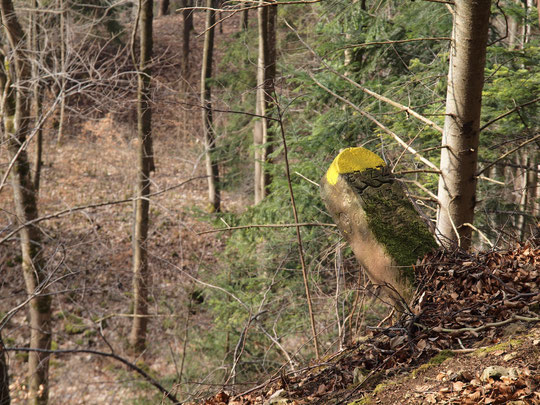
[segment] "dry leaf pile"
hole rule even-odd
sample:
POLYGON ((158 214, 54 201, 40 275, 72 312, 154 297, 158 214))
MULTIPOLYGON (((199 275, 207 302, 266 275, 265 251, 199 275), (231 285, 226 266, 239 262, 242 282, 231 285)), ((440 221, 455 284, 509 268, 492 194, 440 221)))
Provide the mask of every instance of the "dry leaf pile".
POLYGON ((540 391, 534 391, 540 384, 540 376, 526 367, 522 369, 499 367, 487 367, 480 376, 474 376, 470 373, 439 373, 436 378, 439 382, 450 382, 439 389, 438 393, 428 393, 425 397, 427 403, 436 404, 462 404, 466 405, 483 404, 504 404, 511 403, 515 405, 522 404, 532 404, 540 402, 540 391))
MULTIPOLYGON (((526 244, 506 252, 490 252, 473 255, 462 252, 436 252, 425 257, 416 269, 418 290, 409 312, 389 328, 374 328, 367 337, 353 347, 323 359, 320 363, 292 373, 280 373, 256 389, 238 396, 221 393, 203 402, 208 405, 295 404, 346 404, 372 391, 377 384, 394 375, 413 370, 437 354, 452 353, 447 349, 465 352, 469 349, 497 343, 504 328, 517 323, 530 327, 540 322, 540 249, 526 244)), ((475 403, 500 404, 513 401, 517 404, 540 404, 540 380, 536 369, 530 370, 526 367, 509 374, 483 376, 478 372, 465 374, 454 380, 439 375, 440 386, 434 391, 422 393, 420 403, 471 404, 475 403)))

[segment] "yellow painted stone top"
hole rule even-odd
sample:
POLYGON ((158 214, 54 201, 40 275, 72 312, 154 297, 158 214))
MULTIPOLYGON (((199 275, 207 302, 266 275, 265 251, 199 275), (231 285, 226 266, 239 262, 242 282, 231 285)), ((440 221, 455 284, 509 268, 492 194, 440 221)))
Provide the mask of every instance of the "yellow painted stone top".
POLYGON ((352 148, 347 148, 338 154, 327 171, 326 176, 328 183, 332 185, 336 185, 339 174, 343 174, 361 171, 372 168, 375 168, 381 166, 385 166, 385 162, 377 155, 367 149, 360 147, 350 147, 352 148))

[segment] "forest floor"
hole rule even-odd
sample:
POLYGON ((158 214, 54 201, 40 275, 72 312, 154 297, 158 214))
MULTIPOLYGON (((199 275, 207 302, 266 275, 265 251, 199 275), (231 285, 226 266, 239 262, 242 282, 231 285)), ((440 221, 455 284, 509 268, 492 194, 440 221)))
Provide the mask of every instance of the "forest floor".
POLYGON ((472 255, 461 252, 438 252, 428 255, 417 268, 418 291, 408 313, 403 314, 398 321, 387 327, 371 328, 371 331, 345 350, 334 353, 293 372, 282 370, 258 387, 238 395, 222 392, 202 403, 209 405, 300 404, 505 404, 540 404, 540 332, 538 311, 540 303, 540 248, 527 245, 505 252, 494 252, 472 255))
MULTIPOLYGON (((282 372, 249 393, 236 397, 225 391, 199 404, 229 404, 374 403, 384 404, 419 403, 494 403, 539 404, 540 329, 530 322, 504 324, 499 328, 468 332, 465 337, 444 332, 424 333, 414 341, 415 349, 410 349, 405 326, 395 333, 383 328, 355 346, 330 356, 293 374, 282 372), (490 366, 500 366, 499 375, 481 376, 490 366), (454 348, 458 340, 463 350, 454 348)), ((48 248, 49 265, 65 268, 52 289, 55 294, 53 307, 55 331, 54 347, 60 349, 78 347, 106 351, 110 342, 116 353, 132 360, 157 376, 177 375, 182 351, 181 342, 173 331, 164 333, 150 327, 148 339, 153 343, 139 360, 129 352, 126 338, 130 327, 129 309, 131 278, 131 249, 132 205, 119 203, 79 212, 43 223, 43 231, 56 243, 48 248)), ((134 163, 136 154, 135 125, 129 113, 119 118, 111 113, 93 119, 70 122, 64 143, 56 145, 53 128, 48 128, 45 147, 43 177, 39 202, 42 215, 81 205, 126 199, 133 195, 134 163)), ((205 175, 198 108, 188 106, 198 104, 198 76, 203 38, 193 34, 191 58, 192 76, 180 104, 179 89, 186 85, 181 78, 182 16, 172 15, 155 19, 155 54, 158 59, 153 129, 157 171, 152 175, 154 192, 205 175)), ((214 235, 197 235, 210 226, 196 219, 194 208, 204 211, 206 204, 206 181, 198 178, 152 199, 152 221, 150 253, 150 266, 154 271, 152 288, 168 300, 156 298, 152 312, 166 315, 176 323, 186 322, 179 308, 188 298, 201 265, 211 266, 223 247, 223 241, 214 235)), ((122 366, 111 360, 89 355, 56 355, 51 362, 50 404, 100 404, 123 403, 152 404, 155 392, 122 366)), ((11 242, 0 249, 2 312, 14 307, 24 294, 24 287, 18 272, 16 242, 11 242)), ((498 311, 482 308, 485 319, 465 319, 460 323, 479 327, 485 322, 498 322, 538 305, 538 298, 513 283, 510 288, 525 295, 514 299, 490 291, 499 301, 489 301, 498 311), (516 302, 524 303, 521 307, 511 307, 516 302)), ((13 404, 24 403, 26 362, 24 355, 10 356, 13 404)), ((24 346, 28 339, 25 313, 19 312, 2 333, 7 346, 24 346)), ((224 210, 237 211, 248 204, 249 196, 241 193, 223 193, 224 210)), ((224 38, 238 30, 239 17, 223 23, 224 38)), ((5 191, 0 197, 0 203, 9 224, 11 202, 5 191)), ((200 14, 195 17, 195 32, 202 33, 204 24, 200 14)), ((534 268, 526 275, 524 283, 538 283, 534 268)), ((203 313, 192 322, 210 323, 203 313)), ((449 328, 460 327, 446 319, 442 324, 449 328)), ((423 326, 431 331, 440 325, 427 323, 423 326)), ((201 392, 191 390, 192 402, 201 392)), ((475 280, 474 289, 484 292, 475 280)), ((133 100, 126 100, 126 105, 133 106, 133 100)))

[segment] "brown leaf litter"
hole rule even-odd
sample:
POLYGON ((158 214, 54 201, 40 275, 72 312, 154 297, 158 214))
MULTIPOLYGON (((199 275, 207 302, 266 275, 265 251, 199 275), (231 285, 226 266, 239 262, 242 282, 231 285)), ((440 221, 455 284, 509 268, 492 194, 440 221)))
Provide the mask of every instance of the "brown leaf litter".
POLYGON ((529 242, 507 251, 472 254, 460 251, 452 252, 438 251, 426 256, 416 268, 418 290, 409 311, 390 327, 373 329, 355 345, 295 372, 278 372, 265 383, 242 394, 223 392, 201 403, 209 405, 300 404, 425 403, 442 404, 540 404, 540 329, 535 327, 540 319, 540 249, 529 242), (524 333, 521 339, 508 341, 504 334, 524 333), (450 361, 444 360, 456 356, 450 361))

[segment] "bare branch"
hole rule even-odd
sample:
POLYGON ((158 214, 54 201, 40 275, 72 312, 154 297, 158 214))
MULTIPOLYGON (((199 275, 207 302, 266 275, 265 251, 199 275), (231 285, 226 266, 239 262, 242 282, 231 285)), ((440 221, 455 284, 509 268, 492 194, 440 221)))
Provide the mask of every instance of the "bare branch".
POLYGON ((310 73, 309 75, 316 84, 327 92, 345 103, 350 106, 358 112, 363 116, 367 118, 376 124, 380 128, 385 132, 390 135, 403 147, 408 151, 414 155, 419 158, 419 160, 438 173, 440 173, 440 169, 431 162, 420 155, 415 149, 410 146, 405 142, 396 134, 381 123, 374 117, 370 114, 362 110, 357 106, 353 103, 341 96, 332 91, 322 84, 310 73))
MULTIPOLYGON (((322 59, 300 36, 293 27, 292 27, 285 21, 286 25, 291 29, 306 48, 331 72, 359 89, 365 93, 388 104, 389 104, 403 112, 405 112, 424 123, 442 133, 444 129, 437 125, 437 124, 408 107, 394 101, 373 91, 362 86, 353 80, 335 70, 322 59)), ((310 73, 310 75, 313 80, 313 76, 310 73)))
MULTIPOLYGON (((133 202, 140 198, 138 197, 129 198, 120 200, 109 201, 91 204, 69 208, 58 212, 43 216, 27 222, 17 227, 6 235, 4 238, 0 239, 0 245, 9 239, 19 231, 25 227, 31 225, 47 220, 62 217, 70 214, 88 209, 99 208, 105 206, 115 205, 133 202)), ((153 197, 183 186, 192 181, 205 178, 208 176, 197 176, 184 181, 178 184, 150 194, 148 197, 153 197)))
POLYGON ((483 125, 479 130, 481 132, 486 128, 501 119, 519 110, 524 107, 535 103, 540 101, 540 97, 539 97, 535 99, 534 99, 515 107, 512 109, 502 114, 483 125))
POLYGON ((424 38, 418 38, 399 40, 393 40, 379 41, 371 42, 356 44, 348 45, 340 48, 339 50, 347 49, 364 47, 377 45, 396 44, 415 42, 426 41, 451 41, 451 37, 428 37, 424 38))
POLYGON ((530 143, 534 142, 535 140, 540 138, 540 133, 536 134, 533 138, 531 138, 526 141, 521 143, 521 144, 507 152, 502 155, 494 161, 489 164, 482 169, 478 172, 477 171, 477 176, 479 176, 488 169, 511 154, 515 152, 530 143))
POLYGON ((317 226, 336 227, 336 224, 324 223, 294 223, 290 224, 257 224, 242 226, 231 227, 215 229, 201 232, 198 232, 197 235, 199 235, 219 232, 237 230, 241 229, 260 228, 283 228, 290 227, 313 226, 317 226))
POLYGON ((109 353, 88 349, 69 349, 53 350, 29 348, 9 347, 4 347, 3 350, 7 352, 34 352, 54 354, 80 354, 78 353, 92 354, 104 357, 112 358, 122 363, 132 370, 139 374, 146 380, 153 385, 166 396, 165 397, 170 400, 173 404, 178 405, 182 404, 175 396, 175 395, 165 388, 157 381, 142 369, 124 358, 114 353, 109 353))

